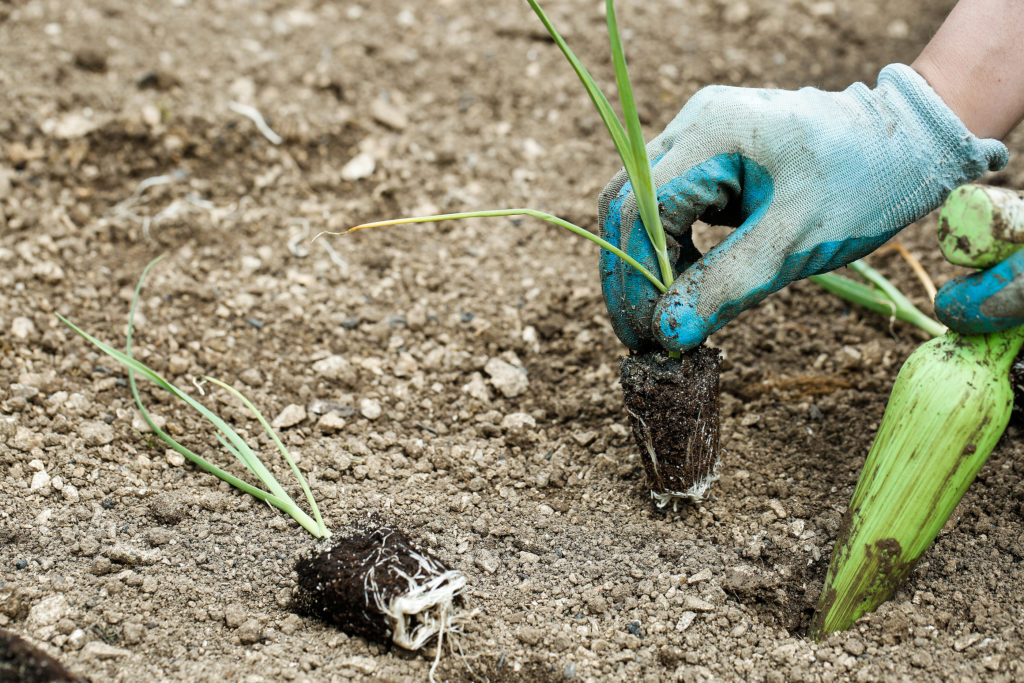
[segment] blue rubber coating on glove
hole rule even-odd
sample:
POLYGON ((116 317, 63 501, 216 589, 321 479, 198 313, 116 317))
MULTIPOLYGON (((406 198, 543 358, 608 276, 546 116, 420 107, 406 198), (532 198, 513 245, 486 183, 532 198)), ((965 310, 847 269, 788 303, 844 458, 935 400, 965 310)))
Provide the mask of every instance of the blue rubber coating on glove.
MULTIPOLYGON (((616 301, 621 315, 613 315, 611 319, 615 333, 627 347, 636 349, 643 346, 643 340, 636 333, 637 325, 624 324, 625 318, 650 320, 659 295, 647 279, 631 267, 623 268, 621 260, 609 251, 601 249, 600 264, 602 290, 605 301, 616 301)), ((627 233, 632 239, 624 242, 620 233, 622 205, 633 189, 627 180, 609 204, 602 225, 601 235, 608 241, 619 246, 654 274, 659 275, 660 269, 655 252, 648 238, 642 222, 637 214, 633 229, 627 233)), ((676 267, 674 272, 679 272, 691 264, 687 263, 676 267)))
POLYGON ((987 270, 954 279, 944 285, 936 295, 935 306, 937 316, 941 322, 956 331, 965 334, 979 334, 1003 331, 1024 324, 1024 300, 1021 296, 1022 283, 1024 283, 1024 252, 1019 252, 987 270), (1007 301, 1006 305, 999 305, 1000 300, 1007 301))
MULTIPOLYGON (((713 86, 700 90, 647 149, 676 280, 664 295, 610 253, 601 255, 602 288, 616 334, 632 350, 660 346, 674 351, 691 348, 748 308, 794 280, 830 270, 870 253, 908 224, 928 213, 956 186, 1006 164, 1008 153, 1002 142, 974 137, 917 72, 903 65, 890 65, 881 71, 876 89, 858 83, 841 92, 764 90, 713 86), (737 229, 701 257, 692 243, 692 225, 698 218, 737 229)), ((599 196, 599 224, 603 235, 656 273, 660 272, 624 173, 620 172, 599 196)))
POLYGON ((774 279, 756 288, 749 290, 744 297, 724 302, 715 313, 707 317, 701 316, 696 309, 697 290, 673 285, 672 296, 663 297, 656 308, 654 319, 658 329, 658 338, 665 340, 664 347, 687 349, 700 345, 706 337, 737 317, 740 313, 797 279, 830 271, 860 257, 849 258, 851 253, 867 254, 877 248, 877 240, 869 238, 852 238, 847 240, 823 243, 808 251, 788 254, 774 279))

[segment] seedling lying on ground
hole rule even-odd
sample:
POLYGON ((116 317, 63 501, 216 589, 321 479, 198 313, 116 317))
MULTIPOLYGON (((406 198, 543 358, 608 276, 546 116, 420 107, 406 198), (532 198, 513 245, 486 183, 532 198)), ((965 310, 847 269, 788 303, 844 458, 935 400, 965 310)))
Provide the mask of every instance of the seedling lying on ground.
MULTIPOLYGON (((719 363, 717 353, 702 346, 681 359, 678 354, 657 353, 626 357, 621 364, 621 381, 635 439, 644 461, 652 496, 660 506, 683 499, 700 500, 717 474, 719 451, 719 363)), ((616 20, 613 0, 606 0, 606 17, 616 81, 624 122, 619 120, 607 98, 535 0, 527 0, 581 81, 605 125, 624 165, 636 198, 641 218, 659 265, 657 276, 623 251, 589 231, 551 214, 527 208, 488 210, 394 219, 364 224, 350 229, 348 233, 368 228, 468 218, 526 215, 553 223, 595 243, 617 256, 649 280, 662 293, 676 279, 668 255, 667 238, 659 216, 656 192, 652 182, 648 157, 616 20)))
MULTIPOLYGON (((1013 400, 1009 369, 1024 342, 1024 326, 999 333, 966 336, 950 331, 918 348, 902 366, 846 514, 832 557, 811 634, 819 638, 850 627, 860 616, 871 611, 894 594, 929 547, 1000 438, 1010 418, 1013 400)), ((1003 227, 993 216, 964 210, 965 198, 977 191, 969 186, 951 194, 939 215, 943 252, 949 258, 953 249, 963 265, 983 266, 988 249, 972 250, 967 238, 981 235, 985 243, 1006 253, 1024 247, 995 232, 1003 227)))
POLYGON ((213 378, 203 377, 226 390, 241 401, 256 418, 277 446, 301 486, 315 518, 311 518, 292 499, 257 455, 234 429, 202 404, 131 356, 135 312, 143 283, 150 268, 164 257, 157 257, 146 266, 137 284, 129 314, 125 353, 113 348, 82 330, 59 314, 58 318, 73 330, 127 369, 132 396, 142 416, 153 432, 169 446, 194 464, 243 491, 285 512, 316 538, 330 537, 308 485, 287 449, 259 411, 233 387, 213 378), (235 457, 264 485, 265 489, 255 487, 223 470, 181 444, 157 425, 141 400, 136 383, 136 372, 187 404, 198 412, 218 430, 217 440, 235 457))
MULTIPOLYGON (((345 628, 352 627, 350 633, 391 640, 403 648, 418 650, 436 635, 439 655, 442 637, 473 616, 463 603, 462 592, 468 580, 461 572, 449 569, 414 545, 405 534, 393 527, 382 526, 373 532, 365 525, 354 535, 334 540, 327 549, 296 562, 302 590, 299 600, 308 612, 345 628), (344 577, 357 577, 362 584, 346 583, 344 577), (351 614, 360 614, 366 619, 352 619, 351 614)), ((131 393, 142 416, 158 438, 194 464, 243 491, 284 511, 318 540, 331 537, 308 484, 281 440, 255 406, 237 390, 216 378, 203 377, 236 397, 256 418, 282 454, 303 491, 312 512, 312 518, 299 507, 242 437, 217 415, 131 355, 135 311, 146 274, 161 257, 147 264, 138 282, 130 309, 125 353, 111 347, 59 316, 61 321, 127 369, 131 393), (217 440, 261 482, 264 488, 255 487, 220 468, 176 441, 155 423, 141 399, 136 384, 136 372, 192 407, 217 429, 217 440)))

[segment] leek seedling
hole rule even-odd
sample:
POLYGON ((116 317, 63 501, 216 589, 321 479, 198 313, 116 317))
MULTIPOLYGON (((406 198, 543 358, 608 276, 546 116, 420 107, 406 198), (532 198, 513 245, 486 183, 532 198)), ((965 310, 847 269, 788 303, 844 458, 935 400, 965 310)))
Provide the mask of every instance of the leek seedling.
MULTIPOLYGON (((354 534, 338 540, 329 548, 300 559, 295 566, 300 577, 298 605, 311 614, 351 629, 350 633, 384 637, 407 649, 418 649, 437 636, 439 658, 444 634, 452 634, 475 613, 466 606, 463 592, 468 580, 462 572, 450 569, 419 548, 397 528, 378 525, 373 529, 358 525, 354 534)), ((125 352, 114 349, 59 315, 61 321, 128 370, 130 389, 141 415, 159 438, 194 464, 241 490, 284 511, 318 540, 330 537, 309 486, 286 447, 257 408, 234 387, 211 377, 203 377, 236 397, 251 412, 278 448, 300 485, 312 511, 312 518, 299 507, 239 434, 214 413, 131 355, 135 311, 147 273, 160 257, 148 264, 139 279, 130 308, 125 352), (217 429, 217 440, 264 485, 262 489, 226 472, 181 444, 157 425, 142 402, 136 384, 136 372, 192 407, 217 429)), ((436 657, 430 672, 431 681, 438 661, 436 657)))
MULTIPOLYGON (((717 475, 719 450, 718 353, 703 346, 683 356, 672 351, 670 363, 663 353, 625 357, 619 367, 626 407, 645 468, 653 499, 660 506, 683 499, 699 500, 717 475)), ((579 78, 599 114, 620 157, 634 193, 641 219, 658 265, 657 275, 619 248, 587 230, 548 213, 526 208, 486 210, 394 219, 363 224, 349 229, 348 233, 369 228, 468 218, 526 215, 550 222, 596 243, 642 274, 662 294, 676 278, 668 255, 667 238, 658 210, 658 202, 617 23, 613 0, 606 0, 606 18, 612 59, 623 119, 619 119, 605 95, 536 1, 527 1, 579 78)))
MULTIPOLYGON (((891 597, 913 569, 923 552, 929 547, 1000 438, 1010 418, 1014 396, 1009 377, 1010 367, 1024 342, 1024 326, 1003 332, 979 335, 962 335, 951 331, 918 347, 900 369, 881 423, 861 473, 834 550, 811 632, 816 639, 849 627, 861 616, 891 597)), ((972 253, 985 256, 985 250, 972 250, 968 242, 980 236, 986 244, 1001 246, 994 215, 962 210, 964 199, 975 192, 969 188, 948 198, 940 215, 941 238, 967 258, 972 253)))
POLYGON ((145 267, 135 290, 129 314, 125 353, 115 349, 84 331, 62 316, 57 316, 63 323, 127 369, 132 396, 143 418, 155 434, 171 448, 199 467, 237 488, 285 512, 317 539, 330 536, 308 484, 285 446, 256 407, 232 387, 212 377, 203 378, 225 389, 241 401, 260 423, 274 442, 298 480, 313 513, 312 518, 298 506, 256 454, 235 430, 209 409, 132 356, 131 352, 135 312, 143 283, 150 268, 164 257, 157 257, 145 267), (136 384, 136 373, 148 379, 197 411, 216 428, 218 441, 233 455, 262 483, 265 488, 256 487, 223 470, 181 444, 157 425, 141 400, 136 384))
POLYGON ((320 233, 331 235, 345 234, 369 228, 469 218, 523 215, 537 218, 564 228, 593 242, 623 260, 646 278, 661 292, 665 292, 674 280, 675 276, 668 256, 667 239, 659 214, 656 192, 651 179, 650 166, 616 19, 613 0, 606 0, 606 18, 617 86, 625 125, 620 120, 594 79, 573 52, 536 0, 526 0, 578 76, 606 127, 626 170, 637 201, 639 212, 658 262, 660 272, 656 275, 620 249, 586 229, 551 214, 527 208, 487 210, 402 218, 362 224, 354 227, 344 233, 332 232, 320 233))

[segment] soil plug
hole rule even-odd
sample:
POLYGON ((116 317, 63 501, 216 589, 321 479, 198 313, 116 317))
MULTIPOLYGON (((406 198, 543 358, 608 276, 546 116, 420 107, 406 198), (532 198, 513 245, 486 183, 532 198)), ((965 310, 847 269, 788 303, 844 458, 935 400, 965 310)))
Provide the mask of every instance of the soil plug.
POLYGON ((78 683, 87 683, 86 679, 76 676, 63 666, 60 662, 12 632, 0 629, 0 681, 8 681, 22 683, 57 683, 61 682, 78 683))
MULTIPOLYGON (((816 639, 845 628, 892 596, 937 535, 1005 430, 1012 410, 1013 396, 1009 369, 1024 341, 1024 326, 1003 332, 979 335, 961 335, 951 331, 922 345, 906 360, 897 377, 881 423, 859 479, 834 550, 812 630, 816 639)), ((966 254, 966 241, 984 233, 976 211, 962 211, 963 196, 977 197, 975 192, 950 197, 940 217, 940 229, 966 254)), ((991 212, 982 218, 992 227, 991 212)))
POLYGON ((719 393, 719 356, 717 351, 703 345, 674 359, 661 352, 627 356, 620 361, 620 381, 635 440, 640 451, 652 497, 660 508, 672 503, 674 507, 682 500, 699 501, 718 476, 720 428, 719 393))
POLYGON ((422 549, 404 532, 394 526, 370 518, 360 525, 354 525, 349 535, 331 541, 327 547, 297 561, 298 586, 296 607, 301 611, 336 625, 346 633, 384 642, 389 640, 404 649, 417 650, 436 637, 439 657, 444 636, 456 632, 473 614, 466 604, 463 592, 468 580, 462 572, 450 569, 428 552, 422 549))

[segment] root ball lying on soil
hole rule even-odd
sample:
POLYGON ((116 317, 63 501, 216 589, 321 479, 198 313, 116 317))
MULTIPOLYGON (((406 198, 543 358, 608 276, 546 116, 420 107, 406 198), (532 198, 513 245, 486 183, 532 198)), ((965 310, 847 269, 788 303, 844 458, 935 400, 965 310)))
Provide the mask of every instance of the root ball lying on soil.
POLYGON ((71 673, 57 660, 13 633, 0 629, 0 681, 6 681, 22 683, 51 683, 64 682, 87 683, 86 679, 80 678, 71 673))
POLYGON ((414 543, 407 534, 393 526, 372 519, 353 529, 350 535, 332 541, 327 549, 315 552, 297 561, 298 585, 298 606, 302 611, 336 625, 346 633, 381 641, 390 640, 401 647, 411 650, 420 649, 435 636, 442 637, 472 617, 462 594, 468 580, 462 572, 450 569, 414 543))
POLYGON ((652 497, 660 507, 683 500, 700 501, 718 475, 720 432, 719 386, 720 361, 718 351, 702 345, 675 360, 662 351, 624 357, 620 365, 620 379, 635 441, 639 447, 652 497))

